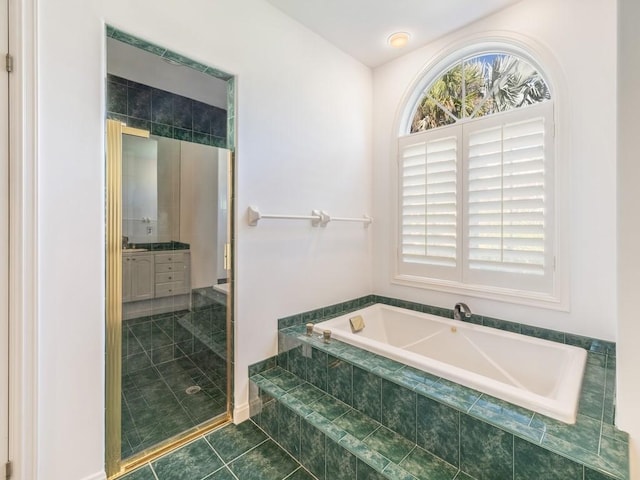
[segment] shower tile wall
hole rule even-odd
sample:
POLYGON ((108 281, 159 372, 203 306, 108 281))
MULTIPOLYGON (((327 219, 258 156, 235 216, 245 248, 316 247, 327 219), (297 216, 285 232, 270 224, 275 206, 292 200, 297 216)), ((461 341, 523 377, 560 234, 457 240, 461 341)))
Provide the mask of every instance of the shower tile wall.
POLYGON ((226 351, 217 347, 225 344, 226 306, 216 302, 202 303, 192 311, 182 311, 128 320, 123 323, 122 380, 122 458, 126 458, 225 412, 226 408, 226 351), (196 393, 188 393, 187 388, 196 386, 201 388, 196 393), (217 344, 211 345, 210 338, 216 338, 217 344))
POLYGON ((227 148, 227 111, 223 109, 179 95, 135 82, 124 78, 109 74, 107 80, 107 118, 126 122, 128 126, 148 130, 154 135, 224 148, 227 148))

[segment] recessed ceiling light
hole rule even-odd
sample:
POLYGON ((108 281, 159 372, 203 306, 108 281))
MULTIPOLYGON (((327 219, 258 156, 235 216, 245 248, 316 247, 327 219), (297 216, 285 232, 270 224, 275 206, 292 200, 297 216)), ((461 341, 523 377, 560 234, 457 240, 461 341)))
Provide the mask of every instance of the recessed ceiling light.
POLYGON ((388 37, 387 41, 390 46, 394 48, 401 48, 405 46, 408 42, 410 37, 409 33, 405 32, 396 32, 388 37))

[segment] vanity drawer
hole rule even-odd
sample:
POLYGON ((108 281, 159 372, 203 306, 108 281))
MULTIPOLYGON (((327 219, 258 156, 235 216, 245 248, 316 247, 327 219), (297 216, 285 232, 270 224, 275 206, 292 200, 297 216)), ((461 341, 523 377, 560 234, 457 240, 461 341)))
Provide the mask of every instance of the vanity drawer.
POLYGON ((184 252, 177 252, 173 251, 166 253, 155 253, 155 264, 176 263, 184 263, 184 252))
POLYGON ((178 281, 176 282, 160 283, 156 284, 155 289, 155 298, 161 297, 177 295, 184 294, 188 293, 185 281, 178 281))
POLYGON ((180 271, 175 270, 173 271, 158 273, 156 273, 156 280, 155 278, 156 283, 163 283, 181 281, 185 281, 185 274, 184 270, 180 271))
POLYGON ((156 260, 155 269, 156 274, 160 273, 179 272, 185 272, 185 263, 158 263, 156 260))

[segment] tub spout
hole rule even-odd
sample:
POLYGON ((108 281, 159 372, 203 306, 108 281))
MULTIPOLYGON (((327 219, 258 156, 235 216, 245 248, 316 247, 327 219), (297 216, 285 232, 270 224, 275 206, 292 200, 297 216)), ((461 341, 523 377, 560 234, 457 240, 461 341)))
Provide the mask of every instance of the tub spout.
POLYGON ((454 320, 465 320, 471 318, 472 313, 469 307, 465 303, 459 302, 454 307, 454 320))

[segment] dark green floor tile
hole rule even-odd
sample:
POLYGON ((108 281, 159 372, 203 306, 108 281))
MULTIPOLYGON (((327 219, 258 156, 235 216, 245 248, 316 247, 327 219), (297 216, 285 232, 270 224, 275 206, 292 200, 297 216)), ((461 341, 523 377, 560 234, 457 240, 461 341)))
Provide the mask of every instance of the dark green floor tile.
POLYGON ((486 424, 463 413, 461 417, 460 438, 461 445, 460 450, 460 468, 480 480, 511 480, 513 473, 513 435, 486 424))
POLYGON ((452 480, 457 473, 458 469, 440 459, 428 452, 417 447, 399 464, 402 468, 413 475, 420 480, 452 480))
POLYGON ((298 468, 297 462, 271 440, 268 440, 238 458, 228 465, 231 470, 238 479, 247 480, 281 480, 298 468))
POLYGON ((381 378, 358 367, 354 367, 353 372, 353 407, 362 412, 376 421, 381 421, 381 378))
POLYGON ((157 480, 150 466, 147 465, 134 471, 122 477, 122 480, 157 480))
POLYGON ((326 448, 326 476, 327 480, 352 480, 356 478, 356 457, 339 446, 336 442, 327 439, 326 448))
POLYGON ((382 379, 382 409, 381 414, 382 420, 382 424, 399 433, 412 442, 416 443, 416 393, 406 388, 389 381, 382 379))
POLYGON ((414 448, 415 444, 407 439, 383 426, 382 426, 373 433, 364 439, 364 443, 374 450, 383 455, 392 461, 398 463, 414 448))
POLYGON ((373 432, 380 424, 372 420, 368 417, 355 409, 352 409, 344 415, 334 420, 333 423, 349 433, 353 436, 361 440, 373 432))
POLYGON ((329 395, 325 395, 309 405, 309 407, 331 421, 344 414, 351 409, 348 405, 336 399, 329 395))
POLYGON ((236 479, 228 468, 224 467, 223 467, 212 475, 208 477, 206 477, 206 480, 236 480, 236 479))
POLYGON ((155 367, 150 367, 139 371, 128 373, 134 382, 137 387, 141 388, 147 385, 158 383, 161 379, 160 375, 158 371, 155 367))
POLYGON ((325 480, 325 459, 326 455, 325 448, 326 439, 324 433, 305 420, 301 420, 300 461, 302 465, 320 480, 325 480))
POLYGON ((315 477, 310 473, 306 470, 304 468, 300 467, 300 468, 290 475, 291 476, 286 477, 286 480, 316 480, 316 477, 315 477))
POLYGON ((459 471, 454 480, 475 480, 474 478, 461 471, 459 471))
POLYGON ((357 465, 357 480, 387 480, 387 477, 362 461, 358 458, 357 465))
POLYGON ((229 462, 248 450, 262 442, 268 437, 251 421, 246 421, 238 425, 231 424, 213 432, 206 437, 209 442, 224 461, 229 462))
POLYGON ((456 410, 448 406, 422 396, 418 394, 417 403, 417 444, 421 447, 431 452, 455 466, 459 466, 459 448, 460 444, 459 431, 460 413, 456 410))
POLYGON ((159 480, 173 480, 177 478, 188 478, 192 480, 198 480, 203 478, 221 467, 223 463, 205 440, 202 438, 159 459, 152 464, 154 470, 159 480))
POLYGON ((123 369, 128 373, 133 373, 143 369, 148 368, 152 366, 151 360, 146 352, 141 352, 130 355, 123 360, 126 364, 123 363, 123 369))
POLYGON ((515 438, 514 449, 514 459, 515 463, 514 472, 514 480, 535 480, 539 479, 550 480, 583 480, 583 466, 567 459, 519 438, 515 438))

